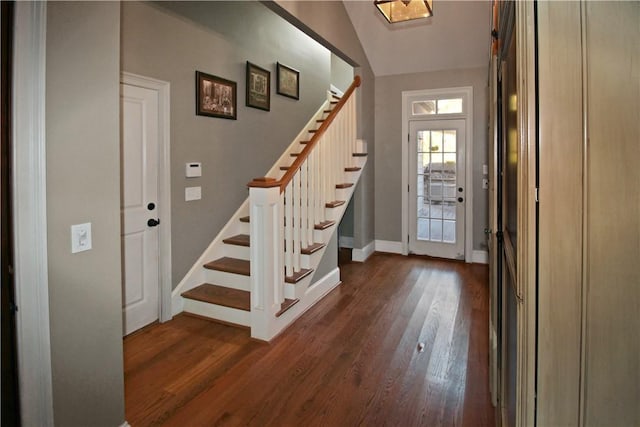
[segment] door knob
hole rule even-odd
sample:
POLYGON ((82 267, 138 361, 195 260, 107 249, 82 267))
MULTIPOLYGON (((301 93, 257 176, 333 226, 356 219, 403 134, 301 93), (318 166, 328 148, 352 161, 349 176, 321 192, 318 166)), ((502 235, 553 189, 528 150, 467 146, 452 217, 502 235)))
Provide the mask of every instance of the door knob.
POLYGON ((456 200, 458 200, 458 202, 462 203, 464 200, 462 197, 460 197, 456 200))
POLYGON ((160 224, 160 220, 159 219, 157 220, 152 218, 147 221, 147 225, 150 227, 155 227, 160 224))

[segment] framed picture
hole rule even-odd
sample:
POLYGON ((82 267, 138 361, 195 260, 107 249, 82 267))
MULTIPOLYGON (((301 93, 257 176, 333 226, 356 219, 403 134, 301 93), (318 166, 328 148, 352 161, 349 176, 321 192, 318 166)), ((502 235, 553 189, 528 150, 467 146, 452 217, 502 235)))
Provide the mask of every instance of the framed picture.
POLYGON ((196 114, 206 116, 223 118, 237 120, 237 86, 235 82, 201 72, 196 71, 196 114))
POLYGON ((270 110, 270 72, 247 61, 246 66, 246 106, 260 109, 268 111, 270 110))
POLYGON ((277 93, 294 99, 299 99, 299 71, 284 65, 278 62, 277 65, 277 93))

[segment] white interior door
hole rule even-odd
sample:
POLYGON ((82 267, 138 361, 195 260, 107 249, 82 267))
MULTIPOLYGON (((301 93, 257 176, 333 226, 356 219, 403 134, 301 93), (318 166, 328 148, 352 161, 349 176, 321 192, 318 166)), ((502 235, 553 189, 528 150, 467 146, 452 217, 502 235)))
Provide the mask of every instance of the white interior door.
POLYGON ((465 259, 465 232, 465 120, 460 120, 410 121, 409 207, 409 248, 411 253, 454 259, 465 259))
POLYGON ((158 91, 125 84, 121 84, 121 159, 122 189, 121 194, 123 293, 123 334, 128 334, 158 319, 159 307, 158 220, 158 91))

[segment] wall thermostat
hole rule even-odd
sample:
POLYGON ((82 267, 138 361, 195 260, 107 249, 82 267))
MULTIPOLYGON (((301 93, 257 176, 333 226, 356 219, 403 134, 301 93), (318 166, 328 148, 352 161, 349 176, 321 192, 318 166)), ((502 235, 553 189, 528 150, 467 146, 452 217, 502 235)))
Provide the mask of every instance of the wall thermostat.
POLYGON ((186 166, 186 176, 187 178, 196 177, 201 177, 202 175, 202 170, 201 163, 199 162, 193 162, 191 163, 187 163, 186 166))

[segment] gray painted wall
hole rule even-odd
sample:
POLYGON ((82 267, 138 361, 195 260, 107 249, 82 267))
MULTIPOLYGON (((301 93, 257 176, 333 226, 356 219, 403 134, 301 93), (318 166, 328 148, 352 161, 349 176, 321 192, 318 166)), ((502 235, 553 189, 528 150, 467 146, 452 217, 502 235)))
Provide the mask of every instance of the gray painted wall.
POLYGON ((246 185, 252 178, 264 175, 325 99, 331 76, 331 55, 329 51, 258 2, 166 2, 147 4, 124 2, 122 6, 122 70, 171 82, 171 148, 173 285, 175 286, 248 195, 246 185), (219 76, 237 82, 238 104, 238 121, 195 116, 194 74, 196 70, 219 76), (271 112, 245 107, 245 65, 247 60, 272 71, 271 112), (276 60, 300 70, 301 93, 298 101, 275 94, 275 66, 276 60), (183 176, 185 162, 202 161, 203 177, 187 179, 183 176), (184 202, 184 189, 188 186, 202 186, 202 201, 184 202))
POLYGON ((353 67, 335 54, 331 52, 331 84, 332 84, 343 92, 346 91, 353 81, 354 75, 354 71, 353 67))
POLYGON ((375 202, 375 227, 376 239, 400 242, 404 239, 401 232, 402 222, 402 156, 402 91, 468 86, 473 86, 473 125, 473 250, 487 250, 484 229, 488 223, 488 190, 482 190, 482 165, 488 163, 487 150, 488 91, 487 80, 488 69, 483 67, 463 70, 453 70, 377 77, 375 87, 375 133, 376 137, 375 202))
POLYGON ((374 167, 375 148, 374 133, 374 97, 375 79, 370 65, 342 2, 334 1, 285 1, 277 0, 268 6, 284 15, 287 19, 303 27, 315 37, 339 52, 355 64, 355 74, 361 76, 362 82, 358 92, 358 105, 357 109, 359 122, 358 137, 367 141, 369 154, 367 164, 363 171, 358 185, 355 190, 353 199, 354 223, 354 247, 362 248, 374 240, 374 167))
POLYGON ((75 3, 52 2, 47 4, 46 112, 48 258, 54 423, 60 426, 118 426, 124 422, 124 400, 121 303, 120 226, 119 94, 120 5, 116 2, 75 3), (74 254, 70 250, 70 225, 92 222, 93 250, 74 254))

